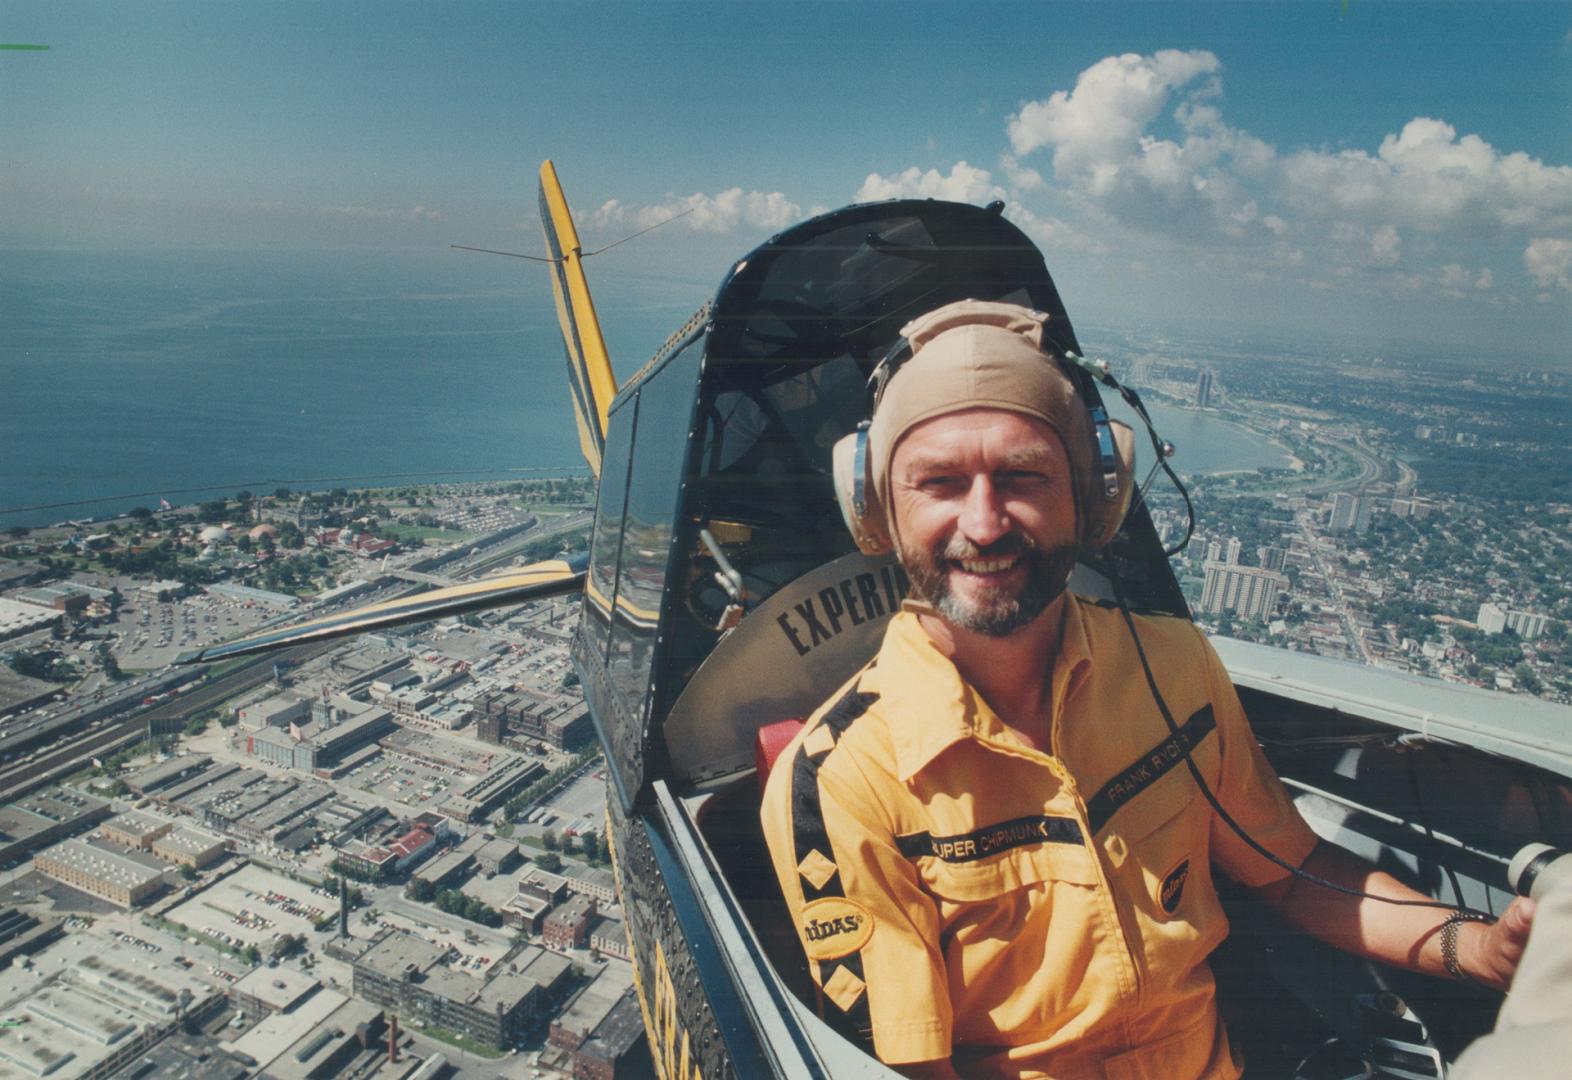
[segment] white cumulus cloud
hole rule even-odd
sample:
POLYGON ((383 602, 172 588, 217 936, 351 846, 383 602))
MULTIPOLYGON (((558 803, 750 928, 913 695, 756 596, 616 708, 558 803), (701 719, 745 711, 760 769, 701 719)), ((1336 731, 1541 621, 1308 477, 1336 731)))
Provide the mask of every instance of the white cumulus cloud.
POLYGON ((1201 75, 1218 72, 1221 64, 1213 53, 1202 51, 1163 50, 1149 57, 1131 53, 1105 58, 1080 74, 1072 91, 1057 91, 1045 100, 1027 102, 1009 120, 1007 130, 1013 152, 1021 157, 1043 148, 1052 148, 1056 174, 1086 174, 1096 186, 1133 153, 1146 126, 1159 115, 1174 91, 1201 75))
POLYGON ((1000 167, 1013 193, 1017 194, 1044 190, 1048 185, 1039 170, 1023 165, 1013 154, 1005 153, 1000 155, 1000 167))
POLYGON ((1409 121, 1398 134, 1387 134, 1374 155, 1363 150, 1301 151, 1284 160, 1281 176, 1285 198, 1302 213, 1348 212, 1385 217, 1431 231, 1449 227, 1572 227, 1572 167, 1548 165, 1521 152, 1503 154, 1477 135, 1458 136, 1454 127, 1440 120, 1420 117, 1409 121))
POLYGON ((1523 254, 1525 268, 1532 279, 1543 288, 1555 287, 1572 292, 1572 240, 1540 237, 1531 240, 1523 254))
POLYGON ((646 228, 683 214, 681 223, 696 231, 727 234, 742 225, 764 229, 780 229, 803 218, 801 207, 780 192, 745 191, 740 187, 732 187, 714 194, 696 193, 684 196, 669 196, 660 203, 631 207, 616 199, 608 200, 590 216, 590 223, 599 227, 633 224, 639 228, 646 228))
POLYGON ((896 198, 930 198, 973 203, 983 203, 1005 197, 1005 191, 994 183, 990 172, 959 161, 953 165, 947 176, 932 168, 925 171, 916 166, 886 177, 874 172, 868 175, 854 197, 855 202, 865 202, 896 198))
POLYGON ((1265 142, 1227 124, 1213 101, 1220 91, 1220 60, 1211 52, 1166 50, 1147 56, 1127 54, 1105 58, 1079 74, 1073 90, 1056 92, 1047 99, 1025 103, 1006 123, 1014 163, 1041 150, 1049 152, 1054 179, 1071 197, 1105 211, 1121 223, 1191 239, 1207 233, 1237 239, 1265 235, 1260 204, 1248 185, 1268 175, 1276 163, 1276 150, 1265 142), (1170 109, 1180 138, 1161 137, 1152 128, 1170 109))

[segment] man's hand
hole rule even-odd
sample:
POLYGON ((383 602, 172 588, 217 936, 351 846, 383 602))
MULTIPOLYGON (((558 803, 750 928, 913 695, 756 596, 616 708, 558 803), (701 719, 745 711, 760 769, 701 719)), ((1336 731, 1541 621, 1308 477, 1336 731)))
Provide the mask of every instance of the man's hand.
POLYGON ((1493 924, 1466 923, 1459 927, 1458 962, 1463 971, 1478 982, 1501 991, 1509 988, 1528 940, 1535 908, 1535 901, 1524 896, 1514 899, 1500 919, 1493 924))

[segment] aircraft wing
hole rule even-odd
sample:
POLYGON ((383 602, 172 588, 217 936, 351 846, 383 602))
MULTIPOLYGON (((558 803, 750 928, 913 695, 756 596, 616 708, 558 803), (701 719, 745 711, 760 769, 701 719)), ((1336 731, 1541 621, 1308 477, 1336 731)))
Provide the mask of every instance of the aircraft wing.
POLYGON ((289 626, 272 628, 232 641, 181 654, 176 663, 209 662, 258 653, 304 642, 326 640, 344 636, 579 592, 584 586, 589 554, 577 553, 565 557, 542 561, 502 575, 407 596, 289 626))

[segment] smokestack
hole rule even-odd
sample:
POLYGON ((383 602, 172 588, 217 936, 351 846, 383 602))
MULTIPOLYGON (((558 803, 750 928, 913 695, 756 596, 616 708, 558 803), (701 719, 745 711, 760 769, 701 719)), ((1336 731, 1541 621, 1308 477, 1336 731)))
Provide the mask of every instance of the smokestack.
POLYGON ((397 1064, 398 1026, 398 1019, 396 1013, 390 1017, 390 1027, 388 1047, 389 1049, 389 1063, 397 1064))
POLYGON ((348 919, 348 895, 347 878, 341 876, 339 880, 340 903, 339 914, 339 934, 341 938, 349 938, 348 919))

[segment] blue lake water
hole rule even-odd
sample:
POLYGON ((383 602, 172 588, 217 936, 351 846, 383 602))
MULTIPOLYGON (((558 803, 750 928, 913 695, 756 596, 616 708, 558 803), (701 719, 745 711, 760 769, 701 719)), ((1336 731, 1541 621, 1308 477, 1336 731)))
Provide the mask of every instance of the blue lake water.
MULTIPOLYGON (((0 525, 44 523, 154 505, 161 494, 178 503, 240 490, 393 484, 416 480, 523 477, 527 470, 582 467, 564 379, 562 352, 543 268, 506 265, 456 253, 412 256, 227 252, 94 253, 3 249, 0 257, 0 525)), ((630 373, 706 297, 703 287, 597 280, 597 297, 619 373, 630 373)), ((1287 458, 1267 441, 1205 413, 1156 406, 1152 411, 1164 436, 1180 447, 1179 470, 1194 473, 1282 464, 1287 458)))

